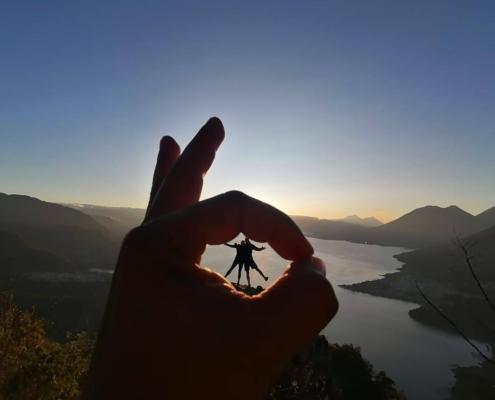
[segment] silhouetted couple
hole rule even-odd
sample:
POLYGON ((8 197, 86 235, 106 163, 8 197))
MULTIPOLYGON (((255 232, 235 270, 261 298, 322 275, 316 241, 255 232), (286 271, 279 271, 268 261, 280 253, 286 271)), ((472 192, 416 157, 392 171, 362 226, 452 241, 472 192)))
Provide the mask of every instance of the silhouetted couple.
POLYGON ((243 267, 245 270, 248 283, 248 287, 250 287, 250 277, 249 272, 250 268, 255 269, 265 280, 269 280, 258 267, 253 258, 252 253, 253 250, 257 251, 261 251, 265 249, 265 247, 258 247, 254 245, 250 242, 249 238, 246 237, 244 241, 243 239, 240 244, 238 243, 230 244, 226 243, 226 246, 236 249, 237 253, 232 265, 225 275, 226 278, 236 266, 239 266, 238 275, 237 286, 239 286, 242 271, 243 267))

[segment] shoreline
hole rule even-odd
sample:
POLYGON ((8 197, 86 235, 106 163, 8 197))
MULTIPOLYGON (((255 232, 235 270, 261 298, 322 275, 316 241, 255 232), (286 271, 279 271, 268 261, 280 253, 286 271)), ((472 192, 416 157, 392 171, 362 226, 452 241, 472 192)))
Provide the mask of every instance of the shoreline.
MULTIPOLYGON (((438 330, 446 334, 459 336, 452 326, 429 306, 424 304, 424 300, 417 291, 414 284, 414 276, 403 270, 405 264, 399 271, 385 275, 380 279, 352 284, 343 284, 338 287, 355 292, 365 293, 373 296, 415 303, 417 307, 410 310, 408 314, 411 319, 429 328, 438 330)), ((482 329, 478 320, 473 322, 470 312, 473 308, 480 309, 485 305, 478 299, 448 290, 441 290, 438 284, 431 281, 423 281, 421 287, 429 293, 434 293, 435 304, 441 303, 443 312, 448 315, 455 316, 456 322, 468 337, 484 344, 483 349, 493 361, 495 345, 495 337, 484 325, 482 329), (486 347, 491 347, 491 351, 487 351, 486 347)), ((465 366, 453 365, 450 369, 456 381, 450 389, 448 400, 463 400, 474 393, 478 393, 479 399, 490 399, 495 398, 495 388, 492 383, 492 378, 495 371, 495 366, 479 357, 479 362, 473 365, 465 366)), ((482 314, 487 315, 487 310, 482 314)))

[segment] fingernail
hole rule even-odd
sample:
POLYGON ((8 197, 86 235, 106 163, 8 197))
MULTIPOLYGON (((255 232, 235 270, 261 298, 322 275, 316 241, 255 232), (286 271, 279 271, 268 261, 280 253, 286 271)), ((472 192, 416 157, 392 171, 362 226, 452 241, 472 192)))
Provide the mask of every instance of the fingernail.
POLYGON ((291 264, 293 268, 302 272, 312 271, 326 278, 326 267, 324 263, 320 258, 315 257, 311 257, 306 259, 295 262, 291 264))
POLYGON ((223 129, 223 124, 219 117, 214 116, 210 118, 209 119, 206 124, 208 125, 212 124, 213 125, 217 125, 222 127, 223 129))
POLYGON ((166 135, 167 136, 163 136, 160 141, 160 149, 164 148, 165 146, 173 140, 170 136, 166 135))
POLYGON ((223 141, 225 136, 225 132, 223 124, 221 120, 217 117, 211 117, 204 126, 208 127, 209 136, 214 138, 214 145, 216 151, 220 145, 223 141))
POLYGON ((323 261, 319 258, 315 257, 312 257, 312 264, 317 272, 318 272, 325 277, 326 275, 326 266, 323 261))

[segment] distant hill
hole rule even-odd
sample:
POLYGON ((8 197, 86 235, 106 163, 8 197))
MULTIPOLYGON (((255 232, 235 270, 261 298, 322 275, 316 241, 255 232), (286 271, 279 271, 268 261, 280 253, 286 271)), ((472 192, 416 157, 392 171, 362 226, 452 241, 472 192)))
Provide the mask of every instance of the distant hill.
POLYGON ((495 206, 494 206, 477 215, 476 218, 479 222, 487 227, 495 226, 495 206))
POLYGON ((448 242, 455 234, 462 237, 478 232, 484 229, 485 225, 479 222, 477 218, 456 206, 451 206, 443 208, 436 206, 426 206, 412 211, 393 221, 370 230, 367 239, 368 243, 383 244, 415 248, 448 242))
POLYGON ((118 240, 103 226, 89 216, 79 211, 56 204, 43 201, 32 197, 20 195, 9 195, 0 193, 0 230, 15 235, 30 249, 39 250, 50 253, 67 262, 82 268, 89 268, 93 267, 108 268, 114 265, 119 246, 118 240))
POLYGON ((425 206, 414 210, 388 223, 373 227, 348 222, 357 219, 353 217, 343 220, 325 220, 311 217, 299 216, 291 216, 307 236, 324 239, 335 240, 346 240, 352 242, 404 247, 413 249, 431 246, 449 242, 455 234, 461 237, 475 233, 495 224, 490 222, 495 210, 491 209, 475 217, 456 206, 445 207, 431 206, 425 206))
POLYGON ((346 217, 341 220, 344 222, 346 222, 364 226, 373 227, 379 226, 383 224, 381 221, 374 217, 372 217, 362 218, 356 215, 352 215, 346 217))
POLYGON ((346 222, 341 220, 336 220, 320 219, 312 217, 302 216, 290 216, 292 218, 303 232, 307 236, 323 239, 334 240, 344 240, 361 242, 365 241, 366 233, 370 228, 358 224, 346 222))
POLYGON ((145 209, 122 207, 111 207, 83 204, 63 204, 66 206, 72 208, 90 216, 95 220, 121 239, 123 238, 128 231, 142 223, 145 215, 145 209))

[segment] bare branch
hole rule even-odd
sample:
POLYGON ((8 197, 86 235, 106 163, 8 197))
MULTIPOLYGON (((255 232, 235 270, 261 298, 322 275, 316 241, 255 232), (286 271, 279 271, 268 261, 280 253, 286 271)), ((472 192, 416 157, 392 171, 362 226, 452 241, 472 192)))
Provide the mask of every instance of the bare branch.
POLYGON ((473 278, 475 281, 480 291, 491 309, 495 312, 495 306, 489 297, 475 272, 471 261, 474 257, 470 255, 470 251, 476 244, 475 240, 470 240, 464 243, 462 241, 457 235, 455 239, 457 247, 462 251, 464 258, 465 262, 467 265, 473 278))

